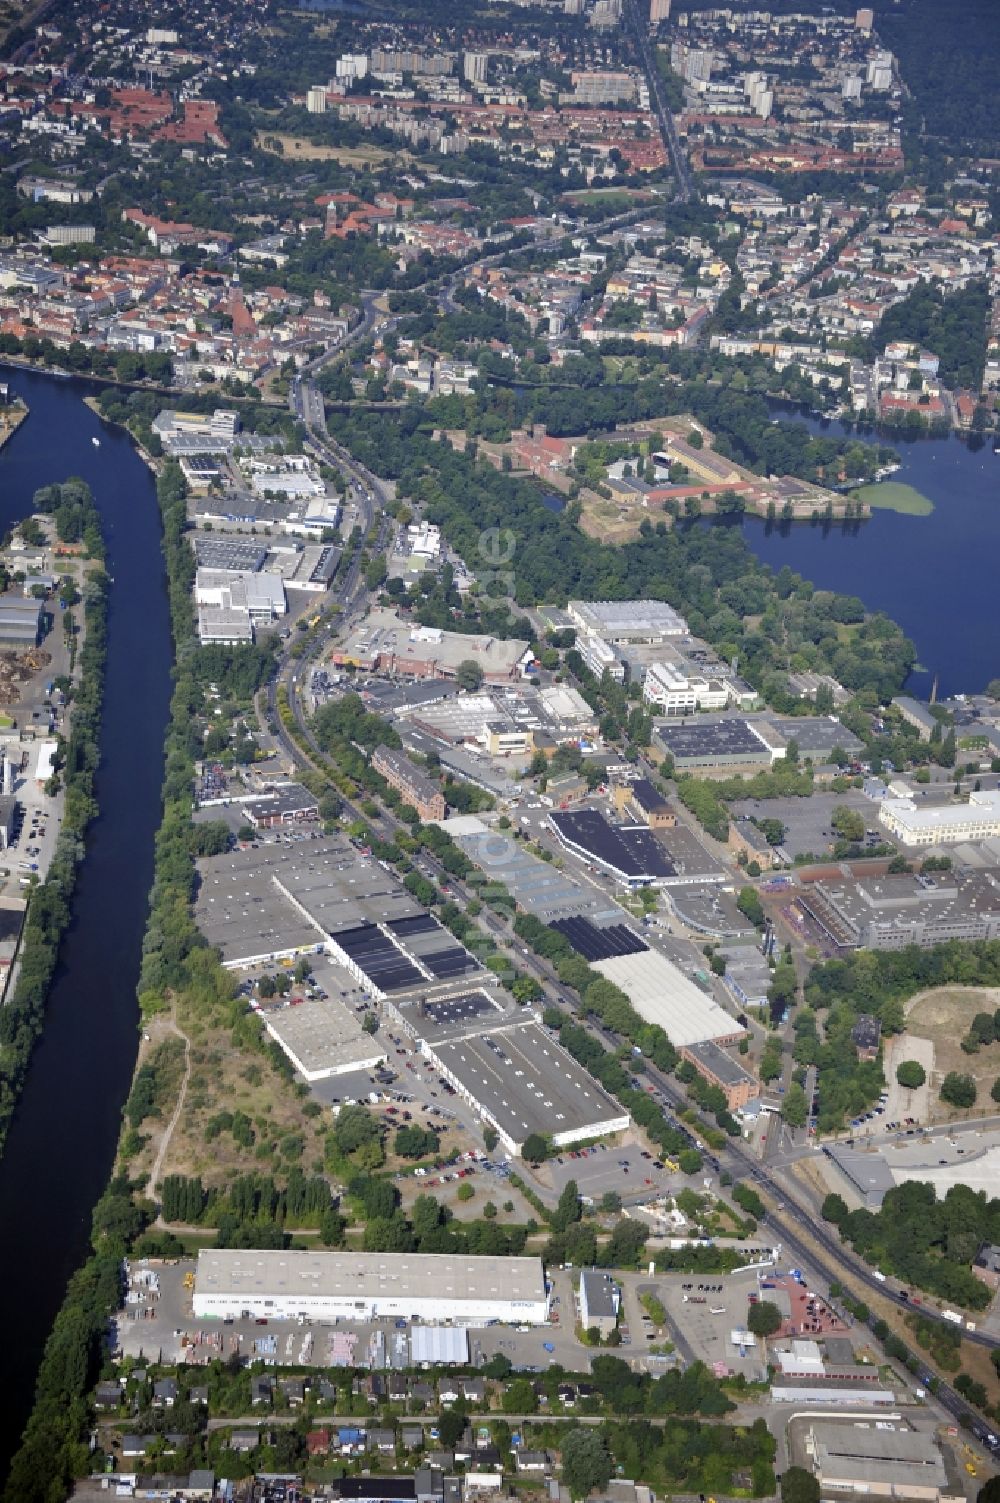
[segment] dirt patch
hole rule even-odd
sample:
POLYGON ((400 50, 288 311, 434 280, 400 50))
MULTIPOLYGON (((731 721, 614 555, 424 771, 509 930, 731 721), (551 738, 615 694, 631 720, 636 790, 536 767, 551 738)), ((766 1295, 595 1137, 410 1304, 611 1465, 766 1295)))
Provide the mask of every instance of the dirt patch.
POLYGON ((930 1121, 945 1121, 966 1115, 948 1108, 939 1098, 940 1084, 946 1074, 953 1071, 974 1076, 978 1090, 977 1108, 990 1109, 990 1092, 994 1082, 1000 1075, 1000 1045, 984 1046, 975 1054, 966 1054, 960 1046, 976 1012, 994 1013, 1000 1006, 1000 988, 943 987, 924 992, 911 999, 906 1008, 908 1033, 932 1043, 934 1054, 934 1070, 930 1080, 929 1103, 930 1121))
POLYGON ((389 152, 373 146, 347 147, 327 145, 282 132, 263 131, 258 133, 255 142, 258 148, 284 157, 291 160, 335 160, 341 165, 353 167, 376 166, 389 159, 389 152))
MULTIPOLYGON (((323 1145, 331 1120, 327 1112, 312 1117, 303 1110, 309 1099, 275 1072, 266 1057, 233 1047, 231 1030, 195 1016, 193 1009, 180 1007, 177 1022, 191 1040, 189 1080, 182 1111, 175 1124, 159 1169, 163 1178, 172 1174, 201 1177, 206 1188, 224 1188, 236 1175, 256 1170, 282 1179, 295 1164, 307 1175, 323 1172, 323 1145), (213 1135, 207 1131, 210 1120, 222 1111, 243 1113, 250 1119, 254 1142, 245 1146, 238 1143, 228 1129, 213 1135)), ((150 1171, 160 1139, 176 1104, 176 1092, 164 1108, 159 1130, 130 1167, 150 1171)), ((177 1072, 177 1092, 183 1077, 182 1057, 177 1072)), ((153 1018, 147 1029, 152 1033, 160 1020, 153 1018)))

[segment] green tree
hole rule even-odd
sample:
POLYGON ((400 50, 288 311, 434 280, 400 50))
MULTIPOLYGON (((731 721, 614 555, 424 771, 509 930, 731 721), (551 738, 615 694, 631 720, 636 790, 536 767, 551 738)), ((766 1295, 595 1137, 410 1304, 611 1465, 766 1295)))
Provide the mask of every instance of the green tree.
POLYGON ((805 1092, 802 1086, 793 1081, 788 1087, 781 1109, 781 1114, 784 1120, 790 1127, 799 1128, 805 1125, 808 1114, 808 1105, 805 1092))
POLYGON ((837 1193, 831 1192, 824 1199, 821 1209, 823 1219, 839 1225, 849 1215, 849 1209, 845 1200, 837 1193))
POLYGON ((572 1224, 580 1219, 582 1211, 577 1181, 569 1180, 561 1193, 551 1221, 553 1229, 558 1232, 563 1232, 572 1224))
POLYGON ((574 1499, 584 1499, 595 1489, 606 1488, 615 1468, 604 1436, 598 1428, 581 1426, 570 1429, 562 1441, 562 1479, 574 1499))
POLYGON ((458 664, 455 674, 456 682, 462 690, 475 691, 479 689, 483 681, 483 671, 480 665, 473 660, 467 659, 458 664))
POLYGON ((351 1153, 359 1148, 380 1138, 380 1130, 377 1122, 372 1113, 364 1106, 359 1104, 343 1106, 337 1118, 334 1133, 337 1145, 343 1153, 351 1153))
POLYGON ((941 1100, 957 1108, 968 1109, 975 1105, 977 1094, 976 1080, 970 1075, 952 1071, 946 1075, 940 1089, 941 1100))
POLYGON ((916 1089, 922 1086, 926 1080, 926 1073, 924 1068, 917 1060, 903 1060, 896 1069, 896 1078, 898 1083, 906 1089, 916 1089))
POLYGON ((764 1338, 772 1336, 780 1329, 782 1322, 782 1316, 778 1307, 770 1301, 760 1300, 749 1308, 747 1320, 747 1328, 752 1334, 764 1338))
POLYGON ((763 928, 765 920, 764 910, 756 890, 749 886, 744 886, 740 891, 737 900, 737 905, 740 910, 755 927, 763 928))
POLYGON ((534 1414, 537 1409, 537 1400, 533 1385, 527 1378, 517 1378, 508 1384, 503 1397, 503 1411, 508 1414, 534 1414))
POLYGON ((811 1472, 802 1467, 792 1465, 782 1475, 780 1483, 781 1503, 820 1503, 821 1491, 820 1484, 811 1472))
POLYGON ((537 1165, 541 1163, 548 1157, 549 1149, 546 1139, 538 1133, 532 1133, 525 1139, 522 1149, 522 1155, 527 1162, 537 1165))
POLYGON ((438 1420, 439 1438, 441 1446, 448 1451, 453 1450, 463 1437, 467 1426, 467 1419, 464 1410, 458 1405, 452 1408, 443 1410, 438 1420))
POLYGON ((835 809, 831 819, 831 827, 843 839, 852 843, 857 843, 864 839, 865 831, 865 821, 861 812, 851 807, 841 804, 835 809))

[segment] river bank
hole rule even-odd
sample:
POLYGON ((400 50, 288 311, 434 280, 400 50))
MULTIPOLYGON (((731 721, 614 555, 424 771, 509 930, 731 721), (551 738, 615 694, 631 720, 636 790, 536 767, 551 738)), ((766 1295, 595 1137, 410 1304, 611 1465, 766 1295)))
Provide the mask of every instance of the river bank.
POLYGON ((2 448, 16 432, 29 415, 29 410, 25 404, 19 402, 0 407, 0 448, 2 448))
POLYGON ((97 392, 93 384, 16 371, 4 375, 30 407, 35 421, 21 428, 0 455, 0 531, 30 513, 35 490, 74 472, 87 481, 95 497, 107 546, 107 654, 94 795, 99 812, 90 825, 85 858, 79 867, 72 912, 49 993, 44 1024, 0 1160, 0 1218, 18 1234, 0 1239, 0 1278, 8 1289, 30 1292, 30 1297, 10 1301, 7 1314, 7 1400, 0 1414, 0 1476, 6 1471, 29 1414, 41 1355, 70 1278, 87 1254, 92 1213, 111 1173, 138 1044, 136 989, 153 867, 153 838, 159 821, 164 729, 169 699, 171 654, 158 513, 152 479, 127 436, 100 425, 81 399, 97 392))
MULTIPOLYGON (((53 780, 62 781, 60 824, 51 860, 40 884, 29 882, 28 903, 19 939, 17 958, 6 987, 0 1028, 0 1155, 30 1067, 33 1051, 42 1032, 50 986, 58 964, 64 935, 71 921, 78 867, 85 854, 87 831, 95 814, 94 779, 98 764, 107 642, 107 579, 100 558, 92 558, 84 586, 83 642, 77 673, 71 653, 68 722, 68 735, 60 738, 61 753, 53 780)), ((88 528, 100 527, 89 490, 86 497, 88 528)))

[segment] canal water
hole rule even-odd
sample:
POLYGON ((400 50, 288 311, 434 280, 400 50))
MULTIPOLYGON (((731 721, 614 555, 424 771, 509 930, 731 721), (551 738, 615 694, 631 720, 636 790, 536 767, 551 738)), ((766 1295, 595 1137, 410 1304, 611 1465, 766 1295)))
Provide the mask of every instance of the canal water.
POLYGON ((160 813, 164 734, 170 694, 171 642, 154 479, 125 435, 102 424, 81 400, 91 389, 87 384, 1 367, 0 374, 29 404, 30 416, 0 453, 0 532, 28 514, 36 487, 79 474, 89 483, 103 518, 111 583, 101 766, 96 780, 100 813, 90 828, 87 853, 79 872, 73 922, 65 938, 41 1038, 0 1165, 0 1288, 3 1292, 4 1403, 0 1406, 0 1479, 4 1476, 30 1409, 38 1361, 68 1280, 88 1252, 91 1211, 108 1181, 138 1044, 136 989, 153 867, 153 844, 160 813))
MULTIPOLYGON (((1000 592, 997 581, 1000 552, 1000 457, 988 442, 977 450, 955 436, 939 440, 886 440, 900 455, 903 467, 891 479, 913 486, 934 502, 933 514, 913 517, 879 509, 856 529, 798 523, 782 528, 752 517, 742 520, 743 536, 757 555, 776 570, 786 564, 821 588, 858 596, 869 609, 882 611, 898 622, 917 647, 919 671, 910 675, 908 691, 926 697, 937 674, 940 695, 982 691, 991 679, 1000 676, 1000 592)), ((815 432, 840 436, 846 431, 837 423, 801 419, 815 432)))

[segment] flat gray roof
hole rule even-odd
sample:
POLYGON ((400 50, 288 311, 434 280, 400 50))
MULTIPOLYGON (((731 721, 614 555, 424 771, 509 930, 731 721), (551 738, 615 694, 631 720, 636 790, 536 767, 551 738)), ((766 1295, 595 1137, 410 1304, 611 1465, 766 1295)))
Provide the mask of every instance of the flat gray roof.
POLYGON ((455 821, 454 839, 489 881, 502 882, 518 905, 546 922, 573 915, 608 911, 611 905, 591 888, 587 888, 551 863, 543 861, 502 831, 489 830, 480 823, 478 829, 468 829, 469 821, 455 821))
POLYGON ((196 922, 210 945, 219 947, 226 963, 234 964, 246 957, 322 944, 327 935, 368 923, 378 923, 420 914, 424 911, 396 879, 370 858, 363 856, 343 837, 335 836, 287 844, 279 841, 202 860, 198 863, 200 885, 195 907, 196 922))
POLYGON ((752 1074, 743 1067, 741 1063, 712 1040, 688 1046, 690 1054, 696 1059, 700 1061, 725 1085, 734 1086, 748 1080, 754 1081, 752 1074))
MULTIPOLYGON (((359 1069, 372 1067, 387 1057, 387 1048, 380 1038, 366 1033, 361 1025, 362 1015, 340 997, 312 998, 303 996, 299 988, 293 988, 292 996, 300 999, 293 1005, 273 1005, 261 1014, 268 1031, 289 1056, 295 1066, 308 1081, 359 1069)), ((360 1001, 364 994, 345 970, 327 962, 322 967, 321 985, 328 991, 336 983, 360 1001)))
POLYGON ((248 1295, 367 1298, 400 1297, 455 1299, 473 1298, 536 1302, 545 1300, 543 1264, 539 1257, 513 1257, 348 1251, 228 1250, 200 1250, 196 1270, 196 1291, 203 1296, 248 1295))
POLYGON ((523 1142, 531 1133, 558 1135, 582 1131, 628 1115, 623 1108, 534 1021, 485 1036, 437 1043, 429 1047, 441 1066, 501 1125, 515 1143, 523 1142))
POLYGON ((614 1319, 617 1310, 616 1287, 610 1274, 602 1270, 592 1269, 584 1269, 581 1273, 581 1290, 586 1289, 587 1315, 614 1319))
POLYGON ((803 755, 819 754, 828 756, 837 746, 850 755, 862 749, 863 743, 834 716, 792 716, 784 717, 769 715, 764 723, 769 724, 786 742, 794 739, 803 755))

